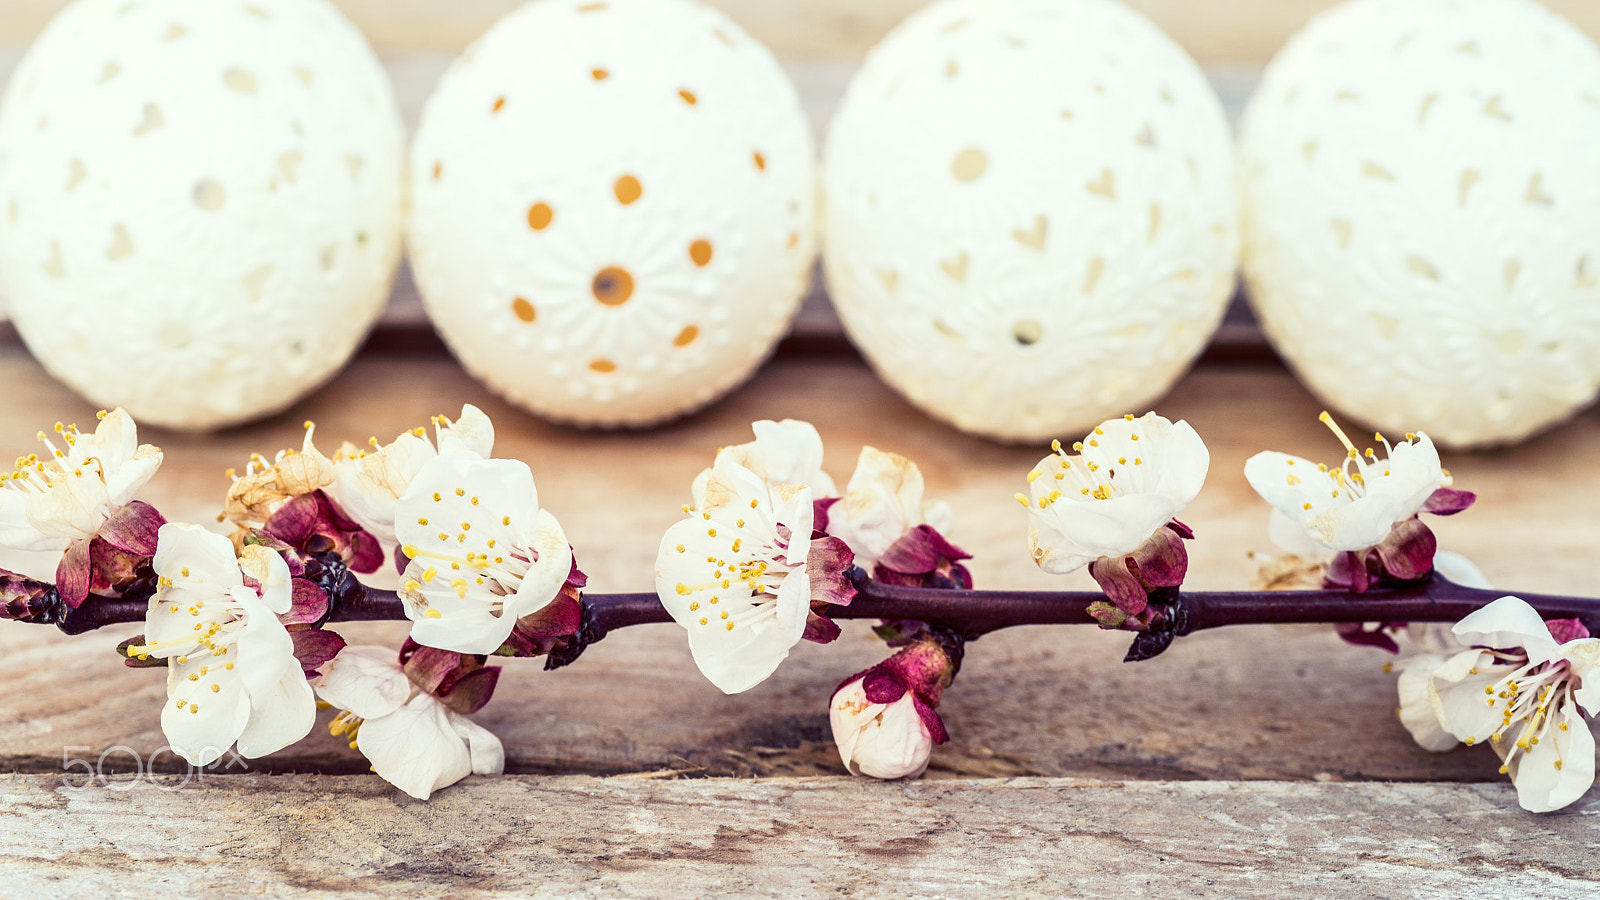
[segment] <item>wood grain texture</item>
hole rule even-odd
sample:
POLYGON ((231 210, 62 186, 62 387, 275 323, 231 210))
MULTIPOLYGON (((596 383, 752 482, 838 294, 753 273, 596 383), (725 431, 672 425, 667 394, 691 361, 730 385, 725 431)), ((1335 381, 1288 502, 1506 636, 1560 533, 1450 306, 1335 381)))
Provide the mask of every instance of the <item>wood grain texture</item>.
POLYGON ((372 777, 235 776, 187 785, 120 782, 78 791, 45 776, 0 776, 0 890, 18 896, 265 896, 297 898, 396 896, 475 898, 506 894, 543 897, 923 897, 1152 896, 1276 898, 1302 893, 1328 898, 1454 898, 1479 895, 1577 900, 1600 892, 1600 844, 1593 823, 1600 801, 1584 801, 1564 814, 1534 818, 1516 810, 1505 786, 1129 783, 1030 778, 906 784, 828 778, 754 782, 521 777, 470 780, 426 804, 395 794, 372 777))
MULTIPOLYGON (((709 0, 782 58, 858 58, 906 16, 925 5, 927 0, 709 0)), ((1203 63, 1263 63, 1315 14, 1336 4, 1336 0, 1124 0, 1130 6, 1142 12, 1203 63)), ((334 0, 380 50, 425 48, 457 52, 524 0, 334 0)), ((0 7, 0 43, 25 43, 34 37, 68 0, 6 0, 0 7)), ((1543 0, 1545 5, 1566 16, 1591 35, 1600 35, 1600 8, 1590 0, 1543 0)))
MULTIPOLYGON (((774 360, 743 390, 694 418, 652 432, 580 433, 546 425, 490 397, 447 358, 363 357, 311 401, 267 422, 210 437, 149 432, 169 461, 146 495, 174 520, 211 522, 225 486, 222 470, 242 464, 248 453, 298 445, 302 419, 316 419, 323 442, 391 435, 468 401, 483 406, 497 423, 497 453, 529 461, 539 481, 541 502, 561 519, 597 592, 649 589, 659 535, 678 518, 692 478, 719 446, 746 440, 752 418, 793 416, 815 422, 826 439, 829 469, 842 484, 862 443, 907 453, 920 461, 932 496, 949 500, 957 516, 952 538, 971 552, 980 587, 1089 588, 1085 574, 1058 579, 1039 573, 1025 553, 1026 518, 1011 498, 1043 448, 1006 448, 955 433, 910 408, 853 358, 789 355, 774 360)), ((1379 651, 1345 647, 1320 626, 1230 629, 1186 638, 1162 658, 1136 666, 1119 663, 1128 638, 1087 628, 1017 629, 975 643, 943 709, 954 738, 934 755, 934 777, 1028 774, 1150 778, 1497 780, 1493 755, 1479 748, 1436 755, 1417 750, 1393 717, 1394 687, 1379 651)), ((512 771, 593 774, 681 769, 703 774, 809 774, 841 771, 828 738, 825 704, 836 683, 886 654, 859 622, 834 646, 801 645, 773 679, 743 696, 724 697, 700 678, 675 625, 648 626, 617 632, 568 669, 544 674, 536 661, 509 661, 499 693, 479 718, 505 741, 512 771)), ((1600 420, 1592 413, 1523 448, 1487 455, 1446 457, 1462 486, 1480 492, 1479 506, 1463 516, 1435 521, 1442 545, 1475 557, 1495 582, 1534 591, 1592 592, 1593 512, 1589 482, 1600 458, 1600 420)), ((165 693, 160 673, 124 670, 109 650, 125 632, 70 638, 37 627, 0 622, 0 770, 59 771, 63 746, 131 747, 145 757, 164 744, 156 720, 165 693)), ((1198 531, 1189 584, 1200 589, 1248 585, 1255 567, 1247 551, 1268 549, 1265 509, 1240 474, 1247 455, 1269 447, 1330 459, 1338 445, 1314 419, 1320 407, 1280 369, 1193 372, 1158 409, 1190 420, 1211 445, 1212 467, 1207 489, 1183 518, 1198 531)), ((16 351, 0 354, 0 452, 27 453, 35 430, 59 420, 90 422, 94 413, 16 351)), ((362 760, 319 730, 310 741, 255 764, 266 771, 362 771, 362 760)), ((399 623, 340 627, 350 640, 397 644, 406 629, 399 623)))

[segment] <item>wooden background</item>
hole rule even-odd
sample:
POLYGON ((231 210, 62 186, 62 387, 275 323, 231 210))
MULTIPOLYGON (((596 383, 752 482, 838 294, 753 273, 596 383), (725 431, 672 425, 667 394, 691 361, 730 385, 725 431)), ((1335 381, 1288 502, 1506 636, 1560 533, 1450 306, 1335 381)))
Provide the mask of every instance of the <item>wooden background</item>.
MULTIPOLYGON (((134 764, 161 749, 162 673, 125 670, 109 649, 131 629, 69 639, 49 630, 0 622, 0 848, 0 896, 148 894, 153 886, 190 894, 483 896, 505 890, 556 896, 1024 896, 1090 893, 1277 898, 1292 891, 1344 897, 1459 896, 1472 892, 1587 899, 1600 891, 1600 799, 1545 817, 1521 813, 1487 749, 1422 753, 1393 718, 1394 681, 1380 652, 1343 646, 1323 627, 1249 628, 1192 636, 1149 664, 1120 664, 1127 638, 1087 629, 1014 629, 976 642, 942 712, 952 733, 923 782, 883 784, 845 778, 829 739, 825 711, 832 686, 885 654, 859 622, 831 647, 802 645, 772 680, 747 694, 726 698, 699 678, 676 626, 632 628, 606 639, 572 668, 545 674, 534 661, 509 661, 499 694, 478 718, 506 742, 509 777, 470 780, 423 805, 366 775, 363 760, 321 731, 297 748, 188 782, 168 753, 147 774, 134 764), (87 786, 62 771, 63 756, 102 760, 107 779, 87 786)), ((932 495, 950 500, 980 587, 1085 589, 1087 577, 1047 578, 1025 556, 1025 519, 1010 498, 1044 448, 1003 448, 950 431, 900 401, 839 341, 791 340, 748 386, 694 418, 649 433, 582 433, 549 426, 495 400, 419 333, 414 295, 402 286, 390 325, 325 389, 281 416, 210 437, 147 432, 169 455, 146 495, 174 520, 212 521, 231 465, 297 443, 308 417, 328 442, 384 437, 472 401, 496 419, 499 454, 528 460, 598 591, 648 587, 656 542, 716 447, 746 439, 752 418, 806 417, 823 430, 831 473, 843 482, 862 443, 906 453, 921 461, 932 495)), ((1522 448, 1446 459, 1462 486, 1480 493, 1478 508, 1437 525, 1443 546, 1472 555, 1496 583, 1532 591, 1594 593, 1600 415, 1590 411, 1522 448)), ((1224 365, 1215 354, 1156 407, 1193 422, 1213 450, 1208 488, 1185 517, 1198 531, 1190 583, 1199 589, 1246 585, 1266 544, 1265 511, 1239 472, 1249 454, 1268 447, 1332 459, 1337 447, 1314 418, 1321 407, 1269 357, 1224 365)), ((917 2, 721 0, 719 4, 784 56, 820 126, 864 50, 917 2)), ((1207 64, 1235 108, 1259 66, 1324 0, 1140 0, 1136 3, 1207 64)), ((453 51, 514 4, 509 0, 340 0, 382 52, 411 120, 453 51)), ((93 408, 50 380, 16 341, 0 340, 0 455, 33 451, 33 432, 58 420, 93 422, 93 408)), ((57 0, 0 0, 0 79, 22 45, 62 3, 57 0)), ((399 642, 401 624, 341 627, 354 642, 399 642)), ((1600 33, 1600 2, 1566 0, 1551 4, 1600 33)), ((831 334, 825 306, 813 306, 804 334, 831 334)))
MULTIPOLYGON (((709 0, 785 59, 857 59, 907 14, 927 4, 922 0, 709 0)), ((1144 13, 1204 64, 1262 64, 1313 15, 1336 4, 1334 0, 1123 0, 1144 13)), ((379 51, 460 50, 504 14, 520 5, 520 0, 332 0, 366 32, 379 51)), ((0 5, 0 43, 26 43, 67 0, 5 0, 0 5)), ((1593 35, 1600 35, 1600 5, 1590 0, 1543 0, 1544 4, 1566 16, 1593 35)))

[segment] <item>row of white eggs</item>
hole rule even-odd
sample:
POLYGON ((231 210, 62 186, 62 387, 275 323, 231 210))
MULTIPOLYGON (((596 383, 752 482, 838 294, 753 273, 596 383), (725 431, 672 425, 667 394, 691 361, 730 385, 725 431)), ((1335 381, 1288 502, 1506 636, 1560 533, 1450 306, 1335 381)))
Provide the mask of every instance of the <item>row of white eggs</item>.
MULTIPOLYGON (((1110 0, 941 0, 914 15, 871 54, 830 127, 818 217, 814 147, 793 88, 769 52, 721 14, 685 0, 536 0, 500 22, 454 64, 427 105, 410 161, 410 255, 432 320, 465 366, 497 391, 543 416, 583 424, 648 424, 696 409, 746 379, 783 333, 808 280, 820 217, 830 292, 853 338, 883 377, 919 406, 971 432, 1026 441, 1071 432, 1164 394, 1207 342, 1232 291, 1241 246, 1256 308, 1280 352, 1329 403, 1375 424, 1465 446, 1519 439, 1588 403, 1600 379, 1600 175, 1587 159, 1600 134, 1600 51, 1568 24, 1527 0, 1354 0, 1314 21, 1274 62, 1245 119, 1240 172, 1222 107, 1194 62, 1147 20, 1110 0)), ((365 40, 324 0, 80 0, 53 23, 15 72, 0 113, 0 282, 23 339, 51 372, 94 401, 170 427, 214 428, 281 410, 342 367, 382 308, 399 255, 407 191, 403 135, 390 86, 365 40)))

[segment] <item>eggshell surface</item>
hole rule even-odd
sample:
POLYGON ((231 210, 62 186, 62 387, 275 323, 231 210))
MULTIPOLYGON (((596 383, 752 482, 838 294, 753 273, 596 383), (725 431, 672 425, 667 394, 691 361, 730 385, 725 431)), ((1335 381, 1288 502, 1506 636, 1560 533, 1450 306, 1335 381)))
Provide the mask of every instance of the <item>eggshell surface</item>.
POLYGON ((409 235, 413 263, 430 317, 463 365, 492 389, 541 416, 578 425, 644 425, 668 419, 711 401, 747 378, 784 332, 807 285, 814 249, 815 151, 796 91, 771 54, 716 10, 678 0, 538 0, 500 21, 449 70, 427 105, 413 151, 413 212, 409 235))
POLYGON ((1563 19, 1527 0, 1354 0, 1317 18, 1276 57, 1246 112, 1241 138, 1246 201, 1245 268, 1255 306, 1273 344, 1312 390, 1333 407, 1386 431, 1423 431, 1443 446, 1466 447, 1514 442, 1563 420, 1592 399, 1600 382, 1600 133, 1600 49, 1563 19))
POLYGON ((888 382, 923 410, 968 431, 1006 440, 1030 441, 1086 429, 1110 416, 1141 410, 1168 389, 1208 341, 1232 289, 1237 258, 1237 211, 1231 138, 1219 100, 1193 61, 1143 17, 1109 0, 943 0, 913 15, 870 54, 832 124, 824 159, 826 268, 830 292, 855 343, 888 382))
POLYGON ((0 281, 12 318, 31 351, 52 374, 100 406, 125 408, 142 423, 206 430, 255 418, 286 407, 337 371, 351 355, 386 301, 401 245, 404 155, 402 127, 387 77, 361 35, 325 0, 80 0, 57 16, 10 77, 0 115, 0 281))

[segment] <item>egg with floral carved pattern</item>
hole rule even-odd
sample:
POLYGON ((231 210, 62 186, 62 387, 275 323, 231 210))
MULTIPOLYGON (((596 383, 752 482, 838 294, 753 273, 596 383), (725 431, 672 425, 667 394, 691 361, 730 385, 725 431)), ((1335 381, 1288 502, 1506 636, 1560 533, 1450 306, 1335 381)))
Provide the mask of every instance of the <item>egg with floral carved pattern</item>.
POLYGON ((746 379, 781 337, 806 287, 813 256, 814 148, 796 91, 771 54, 718 11, 684 0, 536 0, 499 22, 452 66, 427 104, 413 149, 413 205, 408 238, 417 279, 431 320, 463 365, 495 391, 541 416, 578 425, 643 425, 671 418, 710 402, 746 379))
POLYGON ((385 303, 401 249, 404 181, 404 131, 386 74, 360 33, 325 0, 80 0, 61 12, 24 57, 8 81, 0 117, 0 287, 22 339, 48 371, 94 403, 126 409, 142 423, 189 429, 217 428, 280 411, 334 374, 352 355, 385 303))
POLYGON ((1594 398, 1600 379, 1600 165, 1600 48, 1569 23, 1530 0, 1354 0, 1315 18, 1273 61, 1246 112, 1241 137, 1246 209, 1245 268, 1255 308, 1279 353, 1324 402, 1387 432, 1423 431, 1442 446, 1467 447, 1516 442, 1567 418, 1594 398))
POLYGON ((1107 418, 1146 407, 1170 387, 1210 338, 1232 290, 1237 256, 1237 203, 1230 132, 1218 98, 1194 62, 1149 21, 1112 0, 941 0, 912 15, 873 51, 851 85, 831 127, 824 158, 825 262, 830 292, 852 338, 880 374, 917 406, 968 431, 1006 440, 1031 441, 1086 429, 1107 418))

